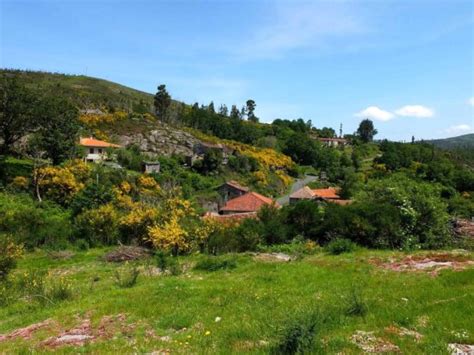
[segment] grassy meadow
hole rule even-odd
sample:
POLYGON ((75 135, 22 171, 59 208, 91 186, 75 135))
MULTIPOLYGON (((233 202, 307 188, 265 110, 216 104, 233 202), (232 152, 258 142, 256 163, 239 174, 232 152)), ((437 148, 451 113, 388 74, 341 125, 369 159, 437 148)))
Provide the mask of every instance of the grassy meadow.
MULTIPOLYGON (((380 267, 383 263, 408 257, 404 252, 359 250, 335 256, 321 251, 289 262, 261 260, 250 254, 237 254, 215 257, 196 255, 178 258, 180 272, 159 273, 155 256, 138 262, 117 263, 105 262, 102 257, 111 249, 100 248, 77 252, 66 258, 42 251, 26 254, 10 277, 10 284, 0 292, 0 333, 8 337, 0 338, 0 353, 22 353, 55 351, 59 353, 223 353, 281 353, 290 350, 294 341, 306 342, 307 352, 326 354, 356 354, 364 352, 354 339, 358 331, 373 332, 370 336, 382 344, 387 343, 397 346, 405 354, 447 354, 447 343, 474 344, 474 269, 442 270, 436 275, 427 270, 399 272, 380 267), (53 345, 47 340, 90 320, 89 331, 94 337, 80 345, 53 345), (15 336, 14 331, 48 319, 52 322, 25 336, 15 336), (137 282, 128 284, 127 274, 139 270, 137 282)), ((461 256, 464 261, 474 260, 472 253, 461 256)))

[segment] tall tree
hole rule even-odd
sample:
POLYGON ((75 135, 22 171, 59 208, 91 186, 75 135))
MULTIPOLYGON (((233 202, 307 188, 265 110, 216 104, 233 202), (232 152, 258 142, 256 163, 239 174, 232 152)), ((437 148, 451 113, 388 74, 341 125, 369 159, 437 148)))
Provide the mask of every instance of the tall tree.
POLYGON ((35 133, 33 144, 35 148, 44 151, 49 159, 50 158, 55 165, 60 163, 65 160, 71 158, 75 155, 80 126, 79 119, 79 113, 76 107, 66 100, 59 97, 47 97, 42 99, 37 108, 37 116, 41 123, 40 127, 35 133))
POLYGON ((256 104, 254 100, 250 99, 246 101, 246 110, 248 118, 248 120, 254 122, 258 122, 258 118, 255 116, 255 112, 256 104))
POLYGON ((378 132, 374 127, 373 123, 370 119, 366 119, 362 121, 361 122, 357 131, 357 134, 364 143, 370 142, 374 139, 373 138, 378 132))
POLYGON ((3 74, 0 78, 0 139, 2 142, 0 146, 0 154, 7 154, 11 152, 14 144, 21 138, 27 134, 35 130, 38 126, 38 122, 35 118, 34 109, 37 99, 33 92, 29 90, 25 87, 19 84, 18 79, 14 77, 8 77, 3 74))
POLYGON ((171 104, 171 97, 169 93, 168 93, 166 89, 166 85, 162 84, 158 86, 158 90, 154 97, 154 102, 155 112, 159 119, 163 121, 168 121, 168 111, 171 104))
POLYGON ((225 117, 227 117, 228 113, 228 109, 226 105, 225 104, 221 104, 223 105, 220 105, 219 110, 219 114, 225 117))
POLYGON ((212 100, 207 108, 208 112, 212 114, 215 114, 215 107, 213 102, 212 100))
POLYGON ((236 105, 232 105, 230 113, 230 118, 235 119, 241 119, 240 114, 239 110, 238 110, 236 105))

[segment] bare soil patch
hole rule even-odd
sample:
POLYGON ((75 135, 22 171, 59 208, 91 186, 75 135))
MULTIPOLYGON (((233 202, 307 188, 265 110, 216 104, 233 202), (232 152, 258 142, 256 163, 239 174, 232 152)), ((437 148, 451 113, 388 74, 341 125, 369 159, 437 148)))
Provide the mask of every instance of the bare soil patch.
POLYGON ((453 355, 474 355, 474 345, 451 343, 453 344, 448 344, 448 351, 453 355))
POLYGON ((408 329, 404 327, 398 327, 394 325, 385 328, 386 333, 394 334, 400 336, 408 336, 414 338, 417 342, 421 340, 423 337, 423 335, 417 331, 408 329))
POLYGON ((56 335, 49 337, 39 343, 40 346, 52 349, 67 345, 72 346, 82 346, 87 343, 111 338, 118 333, 123 335, 130 336, 136 328, 136 324, 132 323, 128 323, 125 314, 116 314, 118 315, 106 316, 101 318, 98 325, 94 327, 91 322, 90 318, 79 318, 75 326, 66 330, 56 321, 50 319, 21 328, 17 329, 6 335, 0 335, 0 342, 18 339, 30 339, 38 330, 47 330, 56 335))
POLYGON ((58 323, 51 319, 47 319, 47 320, 29 325, 29 326, 17 329, 13 331, 8 334, 0 335, 0 342, 19 339, 30 339, 37 331, 41 330, 50 329, 54 327, 58 327, 58 323))
POLYGON ((260 261, 273 262, 288 262, 294 259, 289 255, 282 253, 258 253, 254 255, 255 259, 260 261))
POLYGON ((142 247, 132 246, 121 246, 116 249, 108 253, 103 257, 105 261, 112 262, 121 262, 137 260, 143 259, 149 257, 151 254, 150 250, 142 247))
POLYGON ((407 256, 402 259, 396 260, 392 259, 387 262, 385 262, 379 259, 371 259, 370 263, 379 267, 390 270, 400 272, 427 272, 433 276, 437 276, 440 270, 446 269, 461 270, 474 265, 474 263, 466 253, 432 253, 431 254, 421 255, 413 255, 407 256))
POLYGON ((400 351, 399 347, 391 343, 387 340, 379 337, 375 337, 374 332, 359 331, 351 336, 351 341, 356 345, 362 350, 367 353, 375 353, 396 352, 400 351))

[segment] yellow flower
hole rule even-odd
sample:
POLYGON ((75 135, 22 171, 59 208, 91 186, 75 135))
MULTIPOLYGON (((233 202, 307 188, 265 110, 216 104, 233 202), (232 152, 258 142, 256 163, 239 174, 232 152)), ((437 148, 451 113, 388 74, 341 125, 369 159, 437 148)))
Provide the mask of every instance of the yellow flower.
POLYGON ((209 330, 205 332, 205 336, 209 336, 211 333, 209 330))

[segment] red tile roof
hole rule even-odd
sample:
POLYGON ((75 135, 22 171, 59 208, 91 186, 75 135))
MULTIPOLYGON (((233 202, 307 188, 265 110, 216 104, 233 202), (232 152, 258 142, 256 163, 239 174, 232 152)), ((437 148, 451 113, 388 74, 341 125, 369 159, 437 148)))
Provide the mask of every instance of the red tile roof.
POLYGON ((243 195, 228 201, 225 206, 221 208, 221 211, 236 212, 255 212, 259 210, 263 205, 270 205, 274 204, 278 207, 279 205, 270 198, 264 196, 255 192, 250 192, 243 195))
POLYGON ((80 138, 80 142, 79 144, 86 147, 95 147, 106 148, 111 147, 115 148, 119 148, 122 146, 115 144, 95 139, 91 137, 89 138, 80 138))
POLYGON ((340 197, 337 193, 337 190, 334 188, 328 188, 324 189, 314 189, 313 191, 315 195, 315 197, 317 197, 325 199, 340 199, 340 197))

